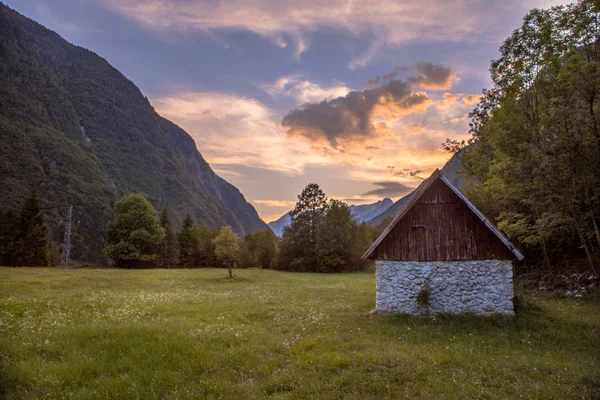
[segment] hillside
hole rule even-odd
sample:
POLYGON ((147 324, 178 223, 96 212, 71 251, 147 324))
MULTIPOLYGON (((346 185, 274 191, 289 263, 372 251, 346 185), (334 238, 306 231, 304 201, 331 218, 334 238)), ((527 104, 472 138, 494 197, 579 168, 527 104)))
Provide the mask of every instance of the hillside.
MULTIPOLYGON (((441 171, 450 181, 454 185, 460 190, 464 189, 463 177, 459 172, 461 167, 460 160, 461 154, 457 153, 445 164, 441 171)), ((370 225, 377 225, 387 218, 394 217, 400 210, 412 197, 414 191, 401 198, 383 212, 371 219, 367 221, 370 225)))
MULTIPOLYGON (((350 205, 349 208, 355 218, 359 223, 366 222, 379 215, 389 208, 393 203, 391 199, 385 198, 374 203, 362 205, 350 205)), ((288 212, 275 221, 268 223, 269 226, 277 236, 281 237, 284 228, 292 222, 288 212)))
POLYGON ((17 212, 23 199, 34 188, 38 191, 54 241, 60 241, 68 203, 74 205, 73 258, 97 261, 101 259, 106 235, 106 224, 112 217, 112 204, 126 193, 141 192, 157 208, 169 205, 177 225, 188 211, 200 222, 211 226, 230 225, 240 234, 268 228, 238 189, 216 175, 198 151, 192 138, 178 126, 157 114, 147 99, 136 86, 106 61, 91 51, 70 44, 58 35, 0 3, 0 186, 4 189, 0 201, 0 210, 11 210, 17 212))

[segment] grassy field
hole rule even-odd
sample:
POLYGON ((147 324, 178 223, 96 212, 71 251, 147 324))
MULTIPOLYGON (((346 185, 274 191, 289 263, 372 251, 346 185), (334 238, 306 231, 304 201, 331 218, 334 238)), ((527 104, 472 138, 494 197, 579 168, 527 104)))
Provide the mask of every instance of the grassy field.
POLYGON ((531 399, 600 398, 600 304, 548 295, 526 295, 524 308, 515 318, 439 317, 432 319, 398 316, 371 316, 375 294, 374 275, 366 273, 337 275, 298 274, 257 270, 240 270, 234 280, 225 279, 226 270, 104 270, 14 269, 0 268, 0 398, 15 399, 69 398, 86 399, 287 398, 384 398, 437 399, 450 398, 531 399))

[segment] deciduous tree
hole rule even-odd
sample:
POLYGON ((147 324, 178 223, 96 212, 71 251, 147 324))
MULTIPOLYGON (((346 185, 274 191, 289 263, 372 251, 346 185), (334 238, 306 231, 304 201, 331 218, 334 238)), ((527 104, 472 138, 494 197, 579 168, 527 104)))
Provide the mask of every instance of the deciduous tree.
POLYGON ((115 212, 114 220, 108 223, 108 244, 105 250, 106 255, 114 261, 117 266, 128 267, 155 267, 159 258, 160 244, 164 237, 164 231, 160 224, 156 209, 140 194, 130 194, 117 201, 114 206, 115 212))
POLYGON ((225 226, 220 229, 218 236, 213 241, 215 248, 215 255, 218 261, 222 263, 228 270, 230 279, 233 277, 232 269, 233 269, 239 253, 240 245, 239 247, 240 237, 234 232, 230 226, 225 226))

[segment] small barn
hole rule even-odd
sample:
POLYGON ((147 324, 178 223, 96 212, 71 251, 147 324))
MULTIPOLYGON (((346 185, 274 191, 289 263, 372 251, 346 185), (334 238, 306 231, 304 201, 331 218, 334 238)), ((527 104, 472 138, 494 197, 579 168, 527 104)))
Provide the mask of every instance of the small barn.
POLYGON ((414 194, 365 253, 362 258, 376 261, 376 311, 406 313, 419 315, 425 312, 436 313, 514 314, 513 260, 523 260, 523 256, 510 241, 437 169, 429 178, 423 181, 414 194))

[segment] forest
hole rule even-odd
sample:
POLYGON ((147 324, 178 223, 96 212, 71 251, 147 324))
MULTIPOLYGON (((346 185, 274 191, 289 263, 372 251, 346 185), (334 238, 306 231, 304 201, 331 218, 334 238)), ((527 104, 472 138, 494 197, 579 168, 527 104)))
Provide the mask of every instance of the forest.
POLYGON ((600 279, 600 134, 598 124, 600 105, 600 31, 598 2, 582 1, 570 5, 543 10, 534 9, 525 16, 523 25, 509 36, 500 48, 500 57, 491 63, 492 88, 484 91, 481 101, 470 115, 471 138, 467 141, 446 140, 445 149, 460 154, 467 196, 515 242, 525 251, 527 260, 522 272, 534 272, 549 279, 575 264, 600 279))

